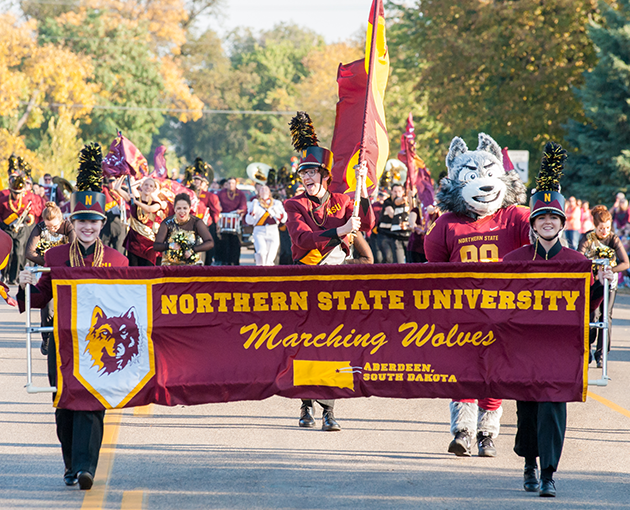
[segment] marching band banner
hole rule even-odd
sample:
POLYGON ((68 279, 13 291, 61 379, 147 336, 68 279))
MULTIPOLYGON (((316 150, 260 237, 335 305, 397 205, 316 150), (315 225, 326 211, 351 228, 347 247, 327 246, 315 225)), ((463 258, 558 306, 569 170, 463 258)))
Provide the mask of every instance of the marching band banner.
POLYGON ((52 268, 57 346, 57 407, 84 411, 154 404, 170 406, 268 398, 273 395, 322 399, 375 396, 403 398, 499 398, 532 401, 583 401, 586 397, 590 277, 590 262, 533 262, 356 266, 95 268, 52 268))

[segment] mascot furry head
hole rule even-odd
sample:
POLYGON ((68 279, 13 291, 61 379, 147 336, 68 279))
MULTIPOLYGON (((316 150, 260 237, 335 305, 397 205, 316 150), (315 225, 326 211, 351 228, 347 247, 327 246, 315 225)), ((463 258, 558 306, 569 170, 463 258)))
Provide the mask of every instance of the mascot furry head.
POLYGON ((462 138, 456 137, 452 140, 446 160, 448 171, 448 177, 442 179, 440 189, 437 195, 438 204, 443 211, 471 217, 477 219, 492 215, 502 208, 526 202, 526 188, 515 171, 505 172, 503 164, 503 156, 500 146, 486 133, 478 133, 479 142, 476 151, 470 151, 462 138))

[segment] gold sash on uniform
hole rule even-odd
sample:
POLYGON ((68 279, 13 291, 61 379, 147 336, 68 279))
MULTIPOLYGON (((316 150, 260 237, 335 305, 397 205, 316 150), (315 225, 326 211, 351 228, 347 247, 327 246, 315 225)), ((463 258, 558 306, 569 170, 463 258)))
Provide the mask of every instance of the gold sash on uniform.
POLYGON ((155 242, 155 234, 151 228, 144 224, 139 221, 139 220, 132 216, 130 219, 130 227, 139 234, 148 239, 155 242))

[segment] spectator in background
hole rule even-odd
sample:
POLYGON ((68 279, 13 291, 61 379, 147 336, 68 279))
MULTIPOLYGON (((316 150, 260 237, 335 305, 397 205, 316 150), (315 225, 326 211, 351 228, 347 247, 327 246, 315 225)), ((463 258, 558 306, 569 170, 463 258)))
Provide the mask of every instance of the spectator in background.
POLYGON ((385 263, 397 263, 401 264, 406 262, 406 254, 409 237, 411 233, 408 220, 410 209, 408 204, 410 200, 405 195, 405 188, 400 184, 393 184, 391 192, 391 196, 384 202, 379 224, 379 232, 384 234, 383 250, 384 260, 385 263))
MULTIPOLYGON (((369 245, 373 254, 374 263, 383 263, 384 259, 382 246, 383 236, 379 233, 378 226, 376 226, 370 231, 368 239, 369 245)), ((383 205, 388 196, 387 190, 381 189, 378 193, 376 200, 372 202, 372 207, 376 218, 380 218, 383 209, 383 205)))
POLYGON ((626 226, 628 224, 629 218, 628 200, 625 197, 619 200, 619 205, 614 214, 611 214, 612 218, 612 225, 615 233, 619 235, 620 233, 626 226))
POLYGON ((620 201, 625 198, 625 194, 622 192, 618 192, 615 197, 615 202, 613 206, 610 210, 611 215, 614 217, 619 208, 620 201))
POLYGON ((590 205, 588 201, 584 201, 581 206, 581 226, 580 233, 584 234, 594 228, 593 220, 590 209, 590 205))
POLYGON ((566 217, 565 238, 568 244, 568 247, 574 250, 577 250, 580 238, 581 222, 581 212, 575 197, 571 196, 568 201, 565 211, 566 217))

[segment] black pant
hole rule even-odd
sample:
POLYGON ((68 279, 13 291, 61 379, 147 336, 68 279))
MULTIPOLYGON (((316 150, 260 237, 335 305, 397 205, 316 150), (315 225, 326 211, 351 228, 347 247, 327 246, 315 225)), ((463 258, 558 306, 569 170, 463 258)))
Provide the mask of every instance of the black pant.
POLYGON ((240 265, 241 243, 237 234, 232 234, 222 233, 220 242, 219 244, 221 248, 220 251, 221 261, 223 265, 240 265))
POLYGON ((25 253, 26 245, 29 235, 29 227, 23 226, 18 232, 14 232, 10 227, 2 228, 13 239, 13 248, 11 252, 6 266, 3 271, 3 277, 6 282, 17 282, 19 274, 24 268, 25 262, 25 253))
POLYGON ((129 266, 134 267, 151 267, 155 265, 145 258, 144 258, 132 253, 128 253, 127 257, 129 261, 129 266))
POLYGON ((394 236, 386 235, 382 246, 383 250, 383 263, 395 263, 402 264, 406 262, 406 249, 408 242, 408 238, 401 238, 394 236))
MULTIPOLYGON (((596 348, 594 356, 596 361, 600 361, 602 356, 603 344, 603 329, 591 328, 589 334, 589 341, 591 345, 596 342, 596 348)), ((610 351, 612 336, 612 320, 613 308, 616 296, 616 289, 612 289, 609 291, 608 314, 608 351, 610 351)), ((592 313, 591 322, 598 322, 603 320, 603 301, 596 310, 592 313)))
POLYGON ((382 248, 381 249, 382 242, 379 238, 379 234, 372 232, 368 240, 368 243, 372 251, 374 259, 374 264, 379 264, 384 262, 382 248))
POLYGON ((116 249, 119 253, 124 254, 125 252, 124 243, 127 233, 126 227, 122 222, 119 216, 115 216, 112 214, 107 214, 107 221, 101 233, 101 238, 104 245, 116 249))
MULTIPOLYGON (((54 318, 54 302, 52 299, 45 307, 40 310, 40 314, 41 324, 42 327, 49 327, 53 326, 54 318)), ((46 344, 50 339, 52 337, 52 333, 46 333, 42 332, 41 334, 43 342, 46 344)))
POLYGON ((542 471, 556 472, 562 451, 566 428, 566 402, 533 402, 517 401, 517 429, 514 450, 517 455, 527 460, 531 460, 540 457, 540 467, 542 471))
POLYGON ((210 233, 213 240, 214 244, 213 248, 205 252, 205 265, 209 266, 212 265, 214 259, 216 255, 216 248, 218 244, 218 239, 216 231, 216 223, 212 223, 207 227, 210 233))
MULTIPOLYGON (((315 400, 323 407, 324 411, 329 410, 333 411, 335 400, 315 400)), ((309 399, 302 399, 302 407, 313 407, 313 400, 309 399)))
MULTIPOLYGON (((102 443, 105 411, 76 411, 65 409, 56 409, 55 414, 57 436, 61 444, 65 469, 75 474, 81 471, 86 471, 94 475, 97 467, 100 449, 102 443)), ((56 386, 56 349, 54 336, 51 334, 48 358, 48 376, 51 386, 56 386)))
POLYGON ((411 263, 426 263, 427 261, 425 254, 413 251, 408 251, 407 254, 408 262, 411 263))

